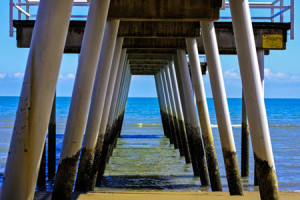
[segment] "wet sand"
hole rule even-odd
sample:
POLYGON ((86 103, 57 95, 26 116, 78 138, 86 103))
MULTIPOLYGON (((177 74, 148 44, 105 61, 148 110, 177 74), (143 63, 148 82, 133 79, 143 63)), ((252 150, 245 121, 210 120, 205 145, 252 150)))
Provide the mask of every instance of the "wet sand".
MULTIPOLYGON (((98 199, 113 200, 171 200, 169 199, 176 200, 188 199, 191 200, 197 200, 201 199, 206 200, 226 200, 230 199, 235 200, 260 200, 259 192, 245 192, 245 196, 230 196, 228 192, 170 192, 150 191, 144 192, 146 191, 115 191, 113 192, 92 192, 85 194, 73 194, 72 200, 94 200, 98 199)), ((284 200, 286 199, 291 200, 300 200, 300 192, 280 192, 281 199, 284 200)), ((37 192, 34 199, 37 200, 46 200, 51 199, 51 193, 37 192)))

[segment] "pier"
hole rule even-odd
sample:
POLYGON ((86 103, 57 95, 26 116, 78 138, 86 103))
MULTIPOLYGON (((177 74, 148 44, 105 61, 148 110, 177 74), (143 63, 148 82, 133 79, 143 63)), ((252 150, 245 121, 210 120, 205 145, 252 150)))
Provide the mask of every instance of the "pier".
MULTIPOLYGON (((212 199, 223 190, 219 166, 224 164, 228 188, 227 197, 245 195, 244 198, 280 199, 277 179, 264 99, 264 57, 271 54, 273 50, 285 50, 288 36, 294 40, 294 1, 272 0, 268 2, 248 2, 248 0, 162 0, 132 1, 126 0, 18 0, 10 0, 10 36, 16 37, 17 48, 30 48, 26 70, 6 166, 1 194, 1 199, 34 199, 36 186, 45 188, 46 144, 48 140, 48 177, 54 181, 53 191, 49 194, 37 193, 36 198, 66 199, 86 193, 85 199, 102 198, 109 198, 110 193, 93 193, 96 187, 101 187, 106 167, 117 145, 118 138, 122 135, 122 128, 131 80, 134 75, 154 76, 164 135, 184 159, 184 163, 191 163, 194 177, 198 177, 201 186, 209 186, 212 192, 199 193, 200 198, 206 196, 212 199), (56 86, 63 53, 79 55, 77 72, 59 162, 56 170, 56 159, 55 125, 56 86), (224 83, 220 55, 237 55, 239 63, 243 92, 242 151, 241 161, 238 160, 224 83), (216 151, 214 143, 203 78, 205 74, 209 74, 222 151, 216 151), (255 162, 256 179, 260 194, 251 194, 244 191, 241 177, 249 176, 249 145, 252 145, 255 162), (250 9, 264 10, 271 13, 269 17, 251 16, 250 9), (72 8, 88 9, 88 13, 73 14, 72 8), (222 154, 225 160, 217 160, 217 154, 222 154), (289 20, 285 19, 286 13, 289 13, 289 20), (200 55, 205 57, 205 61, 200 60, 200 55), (229 14, 221 16, 222 11, 229 14)), ((199 194, 181 193, 182 198, 193 198, 199 194)), ((123 193, 137 199, 143 193, 135 194, 123 193)), ((160 198, 162 194, 153 194, 153 199, 160 198)))

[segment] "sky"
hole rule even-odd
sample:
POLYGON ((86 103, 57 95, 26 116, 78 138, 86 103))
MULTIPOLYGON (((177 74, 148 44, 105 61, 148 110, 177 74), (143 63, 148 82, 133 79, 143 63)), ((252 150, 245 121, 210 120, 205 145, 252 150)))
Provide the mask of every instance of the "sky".
MULTIPOLYGON (((299 31, 300 23, 300 1, 295 1, 295 40, 290 40, 288 35, 287 49, 283 51, 270 51, 270 55, 265 56, 265 98, 300 98, 300 35, 299 31)), ((16 37, 9 37, 9 0, 1 0, 0 3, 0 87, 0 96, 20 96, 22 83, 29 51, 28 49, 21 49, 16 47, 16 37)), ((227 56, 221 56, 222 68, 225 82, 225 86, 228 98, 241 98, 242 89, 237 56, 227 56)), ((57 96, 71 96, 78 62, 78 55, 74 54, 65 54, 63 57, 57 85, 57 96)), ((153 76, 133 76, 130 88, 129 97, 156 97, 157 95, 153 76)), ((208 75, 204 75, 204 81, 207 97, 212 97, 208 75)), ((258 11, 253 11, 252 15, 259 15, 258 11)), ((228 11, 223 11, 222 15, 228 15, 228 11)))

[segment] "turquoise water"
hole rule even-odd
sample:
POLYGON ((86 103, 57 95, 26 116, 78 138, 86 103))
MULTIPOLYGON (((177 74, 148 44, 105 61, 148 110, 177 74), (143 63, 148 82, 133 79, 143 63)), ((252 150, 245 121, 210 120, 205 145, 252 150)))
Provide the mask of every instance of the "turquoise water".
MULTIPOLYGON (((129 189, 153 189, 176 190, 209 190, 209 187, 200 187, 199 177, 194 178, 191 165, 186 165, 184 160, 163 135, 157 98, 129 98, 127 104, 123 128, 121 137, 106 170, 102 188, 97 188, 100 190, 129 189)), ((280 190, 300 190, 300 99, 265 99, 267 112, 279 185, 280 190)), ((0 173, 1 183, 4 169, 18 101, 18 97, 0 97, 0 173)), ((67 117, 70 102, 70 98, 64 97, 57 97, 57 159, 59 158, 65 125, 67 117)), ((241 104, 241 99, 228 99, 229 107, 237 151, 239 160, 240 160, 241 104)), ((215 142, 221 172, 222 182, 226 191, 227 189, 223 159, 221 153, 221 149, 216 119, 212 99, 208 99, 208 103, 215 142)), ((250 177, 242 179, 246 190, 256 190, 253 186, 253 157, 250 152, 250 177)))

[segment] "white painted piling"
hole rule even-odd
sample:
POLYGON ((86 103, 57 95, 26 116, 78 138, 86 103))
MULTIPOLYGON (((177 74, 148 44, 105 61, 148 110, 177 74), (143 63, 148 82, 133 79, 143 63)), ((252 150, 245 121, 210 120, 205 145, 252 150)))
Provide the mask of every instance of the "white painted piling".
POLYGON ((121 105, 120 106, 124 90, 123 91, 125 78, 127 74, 128 72, 129 74, 129 69, 128 69, 129 67, 128 60, 127 60, 124 65, 124 69, 123 70, 121 79, 119 89, 117 103, 116 108, 114 112, 114 123, 117 127, 118 120, 120 116, 119 113, 121 105))
POLYGON ((119 93, 120 87, 124 67, 125 68, 126 68, 125 63, 126 59, 126 55, 127 49, 123 48, 125 49, 122 49, 121 55, 119 63, 117 75, 116 80, 114 87, 113 96, 111 105, 110 112, 108 120, 108 126, 112 127, 113 129, 115 116, 114 114, 117 106, 117 102, 119 93))
POLYGON ((202 134, 203 141, 204 145, 206 158, 209 174, 211 186, 212 191, 222 191, 222 187, 220 174, 219 169, 213 137, 208 109, 202 73, 199 56, 197 43, 195 38, 186 38, 186 43, 189 57, 191 73, 192 81, 194 88, 198 113, 202 134))
MULTIPOLYGON (((76 191, 88 191, 88 187, 90 184, 90 173, 93 161, 95 149, 94 148, 95 142, 94 144, 95 136, 99 138, 99 133, 94 133, 96 134, 86 134, 84 140, 84 142, 82 148, 80 161, 77 176, 75 188, 76 191)), ((111 70, 109 73, 109 81, 107 85, 106 94, 102 92, 102 95, 106 95, 105 99, 111 98, 113 90, 113 83, 111 82, 115 82, 116 75, 118 64, 115 63, 118 62, 120 58, 120 54, 123 42, 123 38, 118 38, 114 49, 113 60, 111 66, 111 70)), ((102 113, 101 120, 103 120, 104 116, 107 116, 106 110, 107 110, 106 106, 110 106, 106 100, 105 100, 104 107, 103 109, 102 107, 102 113)))
POLYGON ((185 120, 184 120, 182 108, 181 103, 177 81, 174 67, 174 63, 171 59, 169 62, 169 78, 171 82, 173 90, 174 95, 174 99, 177 113, 180 129, 180 135, 183 147, 186 163, 191 163, 191 158, 188 143, 187 135, 185 127, 185 120))
POLYGON ((55 176, 56 168, 56 94, 55 94, 53 99, 53 103, 52 107, 51 114, 48 127, 48 164, 48 180, 52 180, 55 176))
POLYGON ((178 89, 180 97, 183 114, 184 118, 185 126, 188 142, 189 148, 192 164, 194 175, 195 177, 200 175, 199 174, 198 163, 196 157, 197 157, 195 153, 194 147, 193 143, 194 144, 191 131, 189 131, 187 127, 190 126, 187 124, 190 124, 190 114, 188 110, 187 102, 185 99, 184 88, 181 74, 180 69, 180 67, 177 54, 174 54, 173 57, 174 61, 174 65, 177 81, 178 89))
POLYGON ((0 199, 33 199, 41 158, 44 147, 47 130, 60 67, 63 52, 67 34, 73 1, 69 0, 62 1, 60 0, 54 0, 50 1, 42 0, 39 5, 38 12, 34 29, 23 84, 18 109, 8 155, 0 199))
POLYGON ((259 67, 252 25, 249 5, 247 0, 230 0, 230 6, 232 17, 235 40, 238 55, 243 88, 244 95, 250 130, 252 144, 256 165, 256 169, 260 192, 262 199, 279 199, 279 193, 274 161, 268 124, 265 106, 261 84, 261 80, 259 72, 259 67))
POLYGON ((172 119, 170 117, 171 114, 168 106, 168 100, 166 94, 165 88, 164 88, 162 79, 161 75, 161 71, 157 73, 159 86, 160 86, 162 94, 164 101, 165 110, 166 118, 168 122, 168 126, 169 130, 168 128, 169 138, 170 144, 174 144, 174 132, 172 127, 173 127, 172 119))
MULTIPOLYGON (((98 137, 98 142, 101 142, 101 143, 97 144, 96 147, 96 151, 101 150, 103 145, 100 138, 102 138, 106 137, 105 135, 106 131, 109 114, 111 105, 114 87, 118 70, 119 64, 122 48, 123 43, 123 39, 124 38, 121 37, 117 38, 116 45, 114 50, 114 54, 112 62, 111 70, 105 96, 105 101, 103 110, 101 120, 98 137)), ((101 153, 102 154, 104 154, 103 149, 101 153)), ((98 158, 94 158, 95 161, 98 158)))
POLYGON ((243 190, 242 185, 240 177, 239 169, 234 140, 228 105, 221 66, 217 42, 216 35, 213 22, 209 22, 202 21, 201 23, 202 37, 208 65, 209 76, 211 85, 215 108, 221 142, 224 160, 229 191, 231 195, 243 195, 243 190))
POLYGON ((110 0, 98 1, 92 0, 90 6, 86 25, 81 50, 72 97, 64 137, 59 165, 60 169, 58 169, 54 192, 54 196, 56 195, 56 191, 59 191, 59 196, 65 196, 61 193, 70 193, 64 197, 70 196, 73 186, 77 168, 77 165, 83 137, 86 126, 87 117, 91 98, 92 91, 96 73, 97 65, 99 58, 105 26, 110 2, 110 0), (67 164, 61 165, 65 159, 74 161, 67 164), (60 190, 59 187, 63 187, 60 190))
POLYGON ((162 70, 159 72, 161 84, 163 88, 164 95, 166 99, 166 103, 168 112, 168 117, 170 124, 170 135, 171 135, 170 139, 170 143, 173 144, 175 149, 178 149, 178 142, 176 137, 176 133, 175 124, 173 117, 173 113, 172 109, 171 104, 170 94, 167 87, 165 77, 163 72, 162 70))
MULTIPOLYGON (((96 143, 96 139, 98 135, 101 118, 103 110, 106 91, 108 83, 109 73, 110 75, 112 61, 117 35, 119 24, 119 20, 107 20, 106 26, 103 39, 103 43, 101 48, 100 57, 98 63, 94 85, 92 95, 87 124, 85 134, 83 145, 86 153, 92 155, 94 154, 94 150, 96 143)), ((89 158, 88 162, 92 162, 89 158)), ((91 181, 88 182, 90 185, 91 181)))
MULTIPOLYGON (((242 177, 247 177, 249 174, 249 126, 247 116, 246 107, 244 97, 244 95, 243 94, 242 101, 242 144, 241 150, 242 148, 241 155, 241 164, 242 162, 241 169, 241 173, 242 177)), ((259 69, 261 81, 263 91, 264 93, 264 50, 257 50, 257 54, 259 66, 259 69)), ((257 186, 258 186, 258 184, 256 176, 256 170, 254 170, 254 185, 257 186)))
POLYGON ((169 122, 167 116, 167 112, 165 104, 165 99, 160 82, 159 81, 159 76, 157 72, 154 76, 155 78, 155 82, 157 94, 160 108, 162 122, 164 133, 164 135, 168 138, 170 138, 170 129, 169 122))
MULTIPOLYGON (((177 148, 179 149, 181 157, 183 155, 183 151, 181 142, 180 133, 180 128, 178 120, 177 112, 174 98, 174 94, 173 89, 171 85, 169 75, 168 66, 166 66, 161 70, 163 79, 165 86, 167 89, 168 95, 170 100, 169 105, 170 105, 171 117, 173 119, 174 127, 174 135, 176 140, 177 148)), ((175 142, 174 145, 175 147, 175 142)))
POLYGON ((186 58, 186 55, 185 50, 178 49, 177 52, 180 72, 182 77, 182 81, 184 89, 184 94, 188 112, 190 117, 189 118, 190 121, 187 125, 187 131, 190 131, 192 136, 195 147, 194 148, 195 153, 198 164, 198 167, 202 186, 203 185, 208 185, 209 183, 208 173, 207 168, 204 151, 202 139, 200 135, 200 129, 197 117, 196 110, 194 102, 194 96, 190 75, 186 58))

